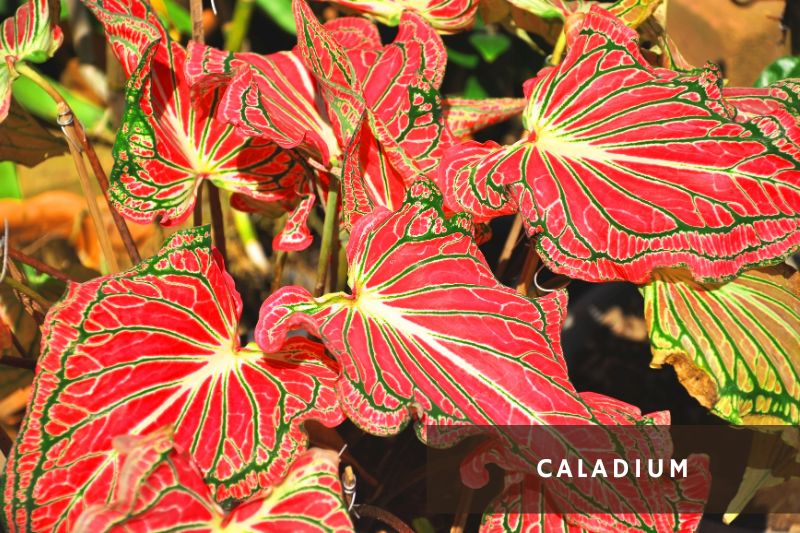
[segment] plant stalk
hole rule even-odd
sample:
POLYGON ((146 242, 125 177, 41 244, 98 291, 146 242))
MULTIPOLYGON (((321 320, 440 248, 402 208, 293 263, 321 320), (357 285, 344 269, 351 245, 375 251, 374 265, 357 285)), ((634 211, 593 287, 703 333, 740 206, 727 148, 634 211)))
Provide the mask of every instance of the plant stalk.
POLYGON ((539 265, 540 259, 533 245, 531 244, 528 250, 518 282, 516 290, 520 295, 527 296, 531 284, 534 276, 539 265))
POLYGON ((414 530, 399 518, 395 515, 385 510, 375 506, 367 504, 355 505, 355 509, 358 514, 363 517, 373 518, 378 520, 389 526, 399 533, 414 533, 414 530))
POLYGON ((557 40, 554 46, 553 52, 549 62, 551 66, 557 66, 561 61, 564 52, 566 47, 566 28, 563 28, 559 35, 557 40))
POLYGON ((10 258, 14 259, 30 266, 37 270, 63 282, 68 282, 75 281, 68 275, 52 267, 9 246, 8 250, 8 254, 10 258))
POLYGON ((31 370, 35 370, 37 362, 33 359, 27 359, 19 357, 4 356, 0 356, 0 365, 16 368, 31 370))
POLYGON ((34 289, 22 283, 13 277, 7 276, 3 279, 3 283, 20 293, 26 296, 35 302, 41 307, 43 311, 47 311, 52 305, 50 301, 45 298, 34 289))
POLYGON ((223 214, 221 204, 219 189, 212 183, 208 180, 208 196, 211 215, 213 235, 215 245, 222 256, 224 263, 227 264, 227 252, 223 214))
POLYGON ((496 277, 501 280, 508 266, 508 263, 518 242, 522 227, 522 217, 517 213, 510 229, 496 267, 496 277))
POLYGON ((192 24, 192 34, 191 36, 192 40, 200 44, 204 44, 203 10, 202 0, 190 0, 190 12, 192 24))
POLYGON ((315 291, 315 296, 321 296, 324 291, 335 238, 334 233, 338 231, 338 207, 339 185, 338 180, 332 177, 330 183, 326 205, 322 239, 318 263, 315 291))
POLYGON ((60 124, 64 133, 78 173, 82 188, 87 200, 87 204, 98 234, 98 239, 108 266, 114 273, 119 270, 110 239, 102 222, 102 215, 91 187, 81 151, 86 152, 96 178, 105 197, 120 237, 125 246, 131 260, 135 264, 140 261, 140 256, 125 221, 121 217, 111 203, 107 193, 109 182, 95 151, 85 134, 84 129, 66 101, 61 95, 47 80, 31 67, 25 63, 20 63, 16 68, 18 73, 28 78, 46 92, 57 104, 59 120, 63 119, 65 124, 60 124))
POLYGON ((273 270, 273 276, 271 286, 271 293, 276 292, 280 288, 281 284, 284 267, 288 256, 288 253, 284 251, 277 251, 275 255, 273 270))
POLYGON ((237 0, 234 9, 232 19, 225 37, 225 41, 224 45, 225 49, 232 52, 236 52, 240 51, 242 47, 249 28, 252 15, 255 4, 255 0, 237 0))

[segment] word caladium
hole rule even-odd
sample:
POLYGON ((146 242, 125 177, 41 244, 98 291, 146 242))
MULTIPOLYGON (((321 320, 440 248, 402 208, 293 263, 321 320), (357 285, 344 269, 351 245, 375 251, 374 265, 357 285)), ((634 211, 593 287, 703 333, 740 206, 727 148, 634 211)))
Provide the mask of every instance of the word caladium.
POLYGON ((211 251, 208 227, 176 233, 158 254, 127 272, 71 286, 65 298, 49 312, 43 336, 44 348, 28 413, 6 472, 5 509, 6 522, 16 528, 43 531, 71 531, 82 512, 89 506, 104 503, 118 482, 121 457, 112 444, 118 435, 143 435, 167 425, 174 427, 175 442, 192 456, 216 500, 229 505, 281 480, 296 454, 305 447, 307 438, 299 425, 311 418, 333 427, 343 419, 333 388, 337 370, 316 342, 296 337, 271 354, 252 346, 240 346, 237 328, 242 303, 216 252, 211 251))

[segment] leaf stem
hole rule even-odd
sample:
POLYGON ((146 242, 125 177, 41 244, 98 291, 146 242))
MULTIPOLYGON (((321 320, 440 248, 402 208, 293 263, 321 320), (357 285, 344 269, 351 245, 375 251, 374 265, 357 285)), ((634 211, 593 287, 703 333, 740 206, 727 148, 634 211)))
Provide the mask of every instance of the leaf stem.
POLYGON ((249 28, 255 3, 255 0, 237 0, 235 4, 234 11, 225 38, 224 46, 226 50, 233 52, 237 52, 241 50, 246 35, 249 28))
POLYGON ((530 286, 539 264, 540 259, 532 243, 530 244, 516 288, 516 291, 523 296, 527 296, 530 286))
POLYGON ((563 28, 560 33, 554 47, 549 63, 552 66, 557 66, 561 61, 566 45, 566 28, 563 28))
POLYGON ((508 263, 518 242, 522 227, 522 217, 517 213, 510 229, 496 267, 496 277, 501 280, 508 266, 508 263))
POLYGON ((334 232, 338 232, 338 207, 339 185, 337 178, 331 177, 325 211, 322 239, 318 263, 315 289, 314 296, 321 296, 324 290, 330 262, 333 250, 334 232))
POLYGON ((191 36, 192 40, 200 44, 204 44, 203 10, 202 0, 190 0, 190 12, 192 24, 192 34, 191 36))
POLYGON ((45 311, 51 307, 52 303, 32 288, 24 284, 9 275, 2 279, 4 283, 13 289, 23 294, 35 302, 45 311))
POLYGON ((105 229, 95 195, 91 188, 81 152, 86 152, 96 179, 105 198, 119 235, 133 264, 140 262, 141 258, 125 221, 112 205, 108 193, 109 182, 95 151, 86 135, 83 127, 62 95, 41 75, 26 63, 19 63, 16 68, 18 73, 29 79, 42 89, 56 102, 59 119, 65 120, 62 129, 77 170, 83 191, 87 198, 87 203, 97 231, 100 245, 109 267, 114 272, 119 270, 110 239, 105 229))
POLYGON ((0 365, 11 367, 24 369, 31 370, 35 370, 37 362, 33 359, 28 359, 20 357, 6 356, 0 356, 0 365))
POLYGON ((52 267, 9 246, 8 251, 9 257, 28 265, 41 272, 61 281, 66 282, 76 281, 69 276, 52 267))
POLYGON ((414 533, 414 530, 398 517, 390 512, 375 506, 367 504, 355 505, 356 512, 361 516, 376 519, 393 528, 399 533, 414 533))
POLYGON ((277 251, 274 256, 273 276, 271 286, 271 293, 277 292, 281 285, 284 267, 288 256, 288 253, 284 251, 277 251))
POLYGON ((214 244, 222 256, 225 264, 227 264, 227 252, 223 214, 222 209, 219 190, 214 184, 208 181, 208 197, 211 214, 212 228, 213 232, 214 244))

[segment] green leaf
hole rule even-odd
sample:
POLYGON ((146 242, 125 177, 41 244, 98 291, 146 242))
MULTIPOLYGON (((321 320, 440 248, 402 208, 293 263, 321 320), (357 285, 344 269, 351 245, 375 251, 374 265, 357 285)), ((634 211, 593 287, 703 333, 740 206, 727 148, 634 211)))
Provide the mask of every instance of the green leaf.
POLYGON ((21 199, 22 197, 17 176, 16 165, 12 162, 8 161, 0 162, 0 198, 4 198, 21 199))
POLYGON ((288 33, 293 34, 297 34, 294 16, 292 10, 292 4, 291 0, 256 0, 258 6, 281 28, 288 33))
MULTIPOLYGON (((38 117, 55 123, 57 116, 57 105, 44 90, 26 77, 19 77, 12 86, 12 93, 14 98, 25 110, 38 117)), ((72 92, 57 82, 44 76, 66 100, 72 110, 86 129, 91 130, 96 128, 103 121, 105 114, 105 110, 95 104, 72 92)))
POLYGON ((659 367, 666 363, 674 366, 679 379, 690 394, 716 415, 734 424, 780 424, 797 425, 800 421, 800 371, 797 360, 800 349, 800 275, 786 264, 748 271, 733 281, 722 284, 701 284, 694 281, 683 271, 661 271, 653 276, 653 281, 642 288, 653 356, 651 366, 659 367))
POLYGON ((472 75, 467 78, 465 85, 463 96, 467 99, 473 99, 477 100, 481 99, 485 99, 489 97, 488 93, 480 83, 479 79, 476 75, 472 75))
POLYGON ((509 38, 503 34, 488 34, 474 33, 469 37, 469 41, 487 63, 492 63, 510 48, 511 42, 509 38))
POLYGON ((173 0, 163 0, 167 13, 168 22, 183 34, 191 34, 191 17, 189 13, 185 8, 178 4, 173 0))
POLYGON ((786 56, 776 60, 765 68, 760 75, 755 84, 756 87, 765 87, 775 82, 783 79, 800 77, 800 56, 786 56))
POLYGON ((462 52, 450 47, 446 47, 448 60, 454 64, 469 69, 474 69, 479 63, 479 57, 474 54, 462 52))

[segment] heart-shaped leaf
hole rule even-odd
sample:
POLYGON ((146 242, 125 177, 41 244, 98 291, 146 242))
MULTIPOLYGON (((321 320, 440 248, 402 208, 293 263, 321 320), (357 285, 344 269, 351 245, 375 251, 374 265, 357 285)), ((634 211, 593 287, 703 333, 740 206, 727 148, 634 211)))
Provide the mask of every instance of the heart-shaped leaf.
MULTIPOLYGON (((107 37, 130 79, 126 89, 126 109, 114 149, 115 163, 111 173, 110 196, 122 214, 132 220, 145 223, 158 219, 165 225, 179 224, 189 216, 196 200, 196 192, 204 180, 209 180, 219 187, 263 202, 309 200, 304 170, 294 155, 265 140, 249 138, 216 117, 220 94, 214 89, 192 96, 185 72, 186 51, 171 39, 145 3, 126 0, 86 0, 87 5, 104 25, 107 37)), ((311 236, 302 220, 292 226, 297 231, 278 235, 275 243, 278 248, 290 250, 302 249, 310 244, 311 236)))
POLYGON ((645 317, 648 324, 653 355, 652 366, 673 365, 682 383, 698 401, 717 415, 733 424, 800 424, 800 286, 800 274, 786 264, 749 271, 729 283, 701 285, 679 271, 658 272, 652 281, 641 289, 645 299, 645 317))
POLYGON ((120 471, 119 479, 107 502, 86 508, 77 521, 75 531, 99 533, 128 531, 169 532, 188 530, 200 533, 220 531, 220 527, 239 532, 276 531, 313 532, 352 532, 352 524, 343 502, 338 472, 339 459, 335 452, 313 448, 300 454, 289 470, 286 478, 267 489, 265 496, 259 496, 237 507, 227 514, 217 505, 190 455, 174 447, 170 432, 167 427, 144 436, 120 436, 114 442, 119 454, 120 471))
POLYGON ((120 463, 111 443, 118 435, 147 433, 165 425, 174 425, 176 443, 193 455, 218 501, 225 503, 247 497, 283 477, 295 455, 305 447, 307 439, 300 425, 310 418, 332 427, 343 420, 333 387, 337 371, 319 344, 303 338, 293 338, 273 353, 265 353, 251 345, 240 347, 237 329, 242 302, 217 253, 211 251, 209 229, 205 227, 176 233, 157 255, 126 272, 70 286, 67 296, 50 310, 46 320, 33 397, 6 471, 5 518, 14 528, 44 531, 70 531, 84 508, 103 502, 115 481, 120 463))
POLYGON ((529 87, 530 101, 523 117, 529 134, 511 146, 469 143, 451 149, 442 164, 440 179, 452 209, 465 210, 486 218, 519 210, 530 234, 538 236, 537 249, 551 270, 588 281, 626 280, 638 283, 646 282, 655 268, 686 264, 697 279, 728 279, 743 269, 773 263, 800 246, 800 146, 800 132, 793 116, 784 112, 737 123, 734 109, 721 98, 721 82, 714 71, 707 70, 697 77, 650 68, 638 51, 637 33, 595 5, 577 30, 569 33, 569 50, 561 66, 544 71, 529 87))
POLYGON ((388 25, 395 26, 399 24, 403 13, 411 11, 418 14, 440 33, 447 34, 459 32, 471 28, 474 24, 478 6, 479 0, 331 0, 332 3, 364 13, 388 25))
POLYGON ((372 433, 382 435, 398 433, 413 417, 422 424, 469 423, 480 425, 566 423, 587 419, 588 413, 569 382, 558 339, 567 297, 559 291, 532 301, 497 283, 471 236, 471 225, 463 216, 445 219, 440 208, 441 197, 430 182, 421 179, 409 189, 407 200, 396 214, 380 209, 358 222, 353 231, 347 248, 352 295, 337 293, 315 299, 301 287, 285 287, 271 296, 262 306, 255 340, 266 350, 281 345, 289 329, 301 324, 320 337, 339 362, 344 372, 337 385, 345 412, 356 424, 372 433))
POLYGON ((60 45, 63 39, 62 32, 53 19, 49 5, 49 0, 28 0, 17 9, 15 15, 4 20, 0 29, 0 122, 4 121, 8 113, 11 101, 11 84, 18 75, 14 69, 15 64, 22 62, 30 62, 39 63, 43 62, 53 55, 60 45))

